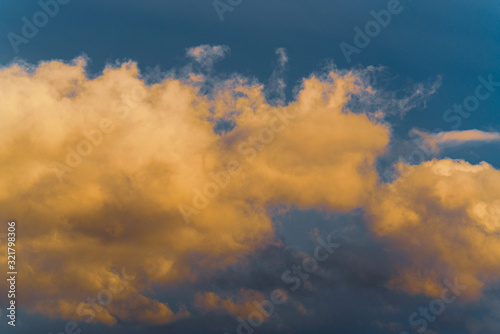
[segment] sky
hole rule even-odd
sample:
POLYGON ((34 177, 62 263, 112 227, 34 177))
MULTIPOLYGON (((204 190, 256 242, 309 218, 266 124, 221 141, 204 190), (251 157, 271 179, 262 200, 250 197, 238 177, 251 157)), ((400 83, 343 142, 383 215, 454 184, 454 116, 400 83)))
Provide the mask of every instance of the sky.
POLYGON ((168 0, 66 0, 14 1, 0 0, 0 244, 0 265, 8 275, 8 227, 15 221, 16 280, 14 298, 9 280, 0 281, 1 333, 131 333, 301 333, 490 334, 500 329, 500 133, 500 5, 499 1, 362 0, 168 0), (7 308, 15 300, 15 323, 7 308))

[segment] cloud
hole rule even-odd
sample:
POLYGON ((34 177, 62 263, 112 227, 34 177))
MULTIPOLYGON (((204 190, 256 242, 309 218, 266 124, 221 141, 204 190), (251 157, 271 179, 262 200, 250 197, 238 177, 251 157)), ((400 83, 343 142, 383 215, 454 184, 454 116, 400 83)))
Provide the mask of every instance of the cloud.
POLYGON ((254 108, 247 108, 233 119, 237 125, 237 130, 227 134, 223 140, 229 152, 236 154, 251 164, 251 168, 245 169, 238 184, 252 201, 264 203, 282 204, 291 203, 301 208, 320 207, 343 211, 348 211, 360 206, 364 202, 376 185, 377 177, 373 164, 377 156, 383 153, 389 140, 389 129, 384 125, 373 121, 365 114, 354 114, 344 108, 351 94, 361 93, 365 89, 357 77, 350 73, 342 76, 332 72, 323 78, 312 77, 306 80, 296 100, 285 107, 271 107, 262 101, 256 104, 254 108))
MULTIPOLYGON (((202 93, 194 71, 147 86, 133 61, 104 69, 102 75, 90 79, 85 72, 85 60, 79 58, 68 64, 51 60, 35 66, 11 65, 0 70, 1 99, 0 139, 4 144, 0 149, 0 205, 7 209, 0 213, 1 221, 16 218, 23 241, 18 247, 24 260, 18 264, 26 279, 19 281, 20 301, 30 312, 80 321, 88 307, 78 310, 81 304, 120 281, 112 268, 125 268, 136 277, 91 319, 109 325, 120 321, 159 325, 191 316, 189 310, 181 304, 172 305, 150 292, 156 289, 169 290, 187 282, 195 283, 276 242, 272 211, 276 207, 348 213, 362 207, 373 231, 397 255, 395 271, 388 272, 389 288, 435 296, 442 291, 442 280, 456 277, 468 287, 464 296, 476 299, 485 287, 498 280, 500 194, 500 173, 488 164, 472 165, 462 161, 434 160, 415 167, 413 174, 399 177, 391 184, 382 184, 373 164, 386 151, 392 129, 373 113, 364 112, 363 102, 381 101, 380 93, 371 87, 364 71, 340 71, 335 69, 304 79, 292 102, 274 105, 266 99, 268 87, 237 75, 218 83, 207 93, 202 93), (219 123, 229 124, 224 131, 215 131, 219 123)), ((242 315, 248 308, 245 289, 238 296, 205 291, 195 295, 195 307, 242 315)), ((478 138, 477 131, 464 136, 446 135, 438 138, 478 138)), ((392 99, 386 104, 393 107, 401 104, 392 99)), ((6 265, 6 255, 0 255, 0 264, 6 265)))
MULTIPOLYGON (((466 162, 446 159, 429 161, 413 167, 413 172, 409 175, 401 176, 391 184, 381 185, 379 193, 373 199, 369 212, 371 219, 371 226, 375 233, 393 246, 392 250, 402 261, 389 284, 391 288, 401 289, 412 294, 424 294, 439 298, 445 278, 452 282, 456 277, 460 283, 469 286, 463 293, 466 299, 479 298, 483 289, 500 278, 500 223, 498 219, 500 215, 500 172, 484 162, 479 165, 472 165, 466 162)), ((398 167, 401 171, 410 167, 400 163, 398 167)))
MULTIPOLYGON (((235 264, 243 257, 275 241, 272 217, 267 209, 275 204, 346 212, 366 204, 378 185, 374 163, 389 141, 390 128, 363 113, 355 113, 346 106, 353 95, 372 94, 367 83, 355 72, 333 71, 304 80, 295 100, 284 106, 273 106, 266 101, 264 86, 237 76, 219 83, 210 94, 202 94, 198 85, 190 79, 168 77, 156 84, 146 86, 134 62, 107 67, 100 76, 89 78, 85 72, 85 60, 79 58, 69 64, 51 60, 29 68, 16 64, 0 69, 1 107, 0 139, 4 144, 0 149, 0 206, 7 209, 0 213, 0 220, 16 219, 22 240, 17 249, 24 256, 18 267, 25 279, 19 281, 19 302, 32 312, 79 321, 82 317, 77 306, 113 284, 117 278, 112 268, 124 268, 137 277, 121 292, 113 295, 113 300, 96 313, 93 321, 112 324, 119 320, 151 324, 167 323, 189 315, 182 305, 173 308, 165 301, 155 299, 150 292, 155 287, 167 288, 209 276, 219 269, 235 264), (222 134, 213 129, 222 119, 235 125, 222 134), (189 225, 179 210, 182 204, 192 209, 189 225)), ((189 51, 202 61, 205 48, 189 51)), ((222 54, 210 49, 208 59, 222 54)), ((0 255, 0 264, 6 265, 6 255, 0 255)))
MULTIPOLYGON (((365 93, 358 96, 354 96, 348 105, 350 109, 368 113, 373 117, 380 119, 396 115, 402 118, 410 111, 418 107, 425 108, 427 103, 438 91, 442 83, 442 78, 439 76, 426 82, 419 82, 404 87, 396 92, 379 89, 375 86, 371 86, 365 93)), ((361 69, 356 72, 358 76, 363 77, 366 82, 378 83, 381 78, 387 77, 387 69, 381 66, 369 66, 365 69, 361 69)))
POLYGON ((254 311, 258 310, 256 304, 260 303, 266 299, 266 296, 258 291, 241 289, 238 294, 235 294, 231 297, 223 297, 213 292, 197 293, 195 297, 195 306, 206 311, 222 311, 231 315, 245 319, 254 311))
POLYGON ((286 88, 286 82, 284 78, 284 74, 286 66, 288 62, 288 57, 285 48, 276 48, 275 52, 278 58, 278 62, 276 67, 274 69, 269 81, 268 89, 272 95, 267 99, 271 100, 276 99, 276 104, 284 105, 286 98, 285 90, 286 88))
POLYGON ((500 139, 500 134, 495 132, 496 133, 490 133, 477 130, 464 130, 466 131, 461 131, 441 132, 433 136, 435 137, 438 143, 458 142, 477 141, 489 141, 496 140, 500 139))
POLYGON ((288 61, 288 57, 285 48, 277 48, 275 51, 279 58, 278 57, 278 61, 280 68, 282 68, 286 65, 288 61))
POLYGON ((186 52, 186 55, 202 65, 203 66, 211 68, 214 63, 224 58, 230 50, 229 47, 219 45, 215 46, 205 45, 200 45, 200 46, 188 48, 186 52))
POLYGON ((447 132, 440 132, 432 134, 417 130, 412 130, 413 133, 419 136, 424 140, 425 144, 432 148, 432 150, 436 153, 439 151, 440 147, 451 146, 457 146, 465 143, 476 142, 488 142, 500 140, 500 133, 494 132, 485 132, 478 130, 451 131, 447 132))

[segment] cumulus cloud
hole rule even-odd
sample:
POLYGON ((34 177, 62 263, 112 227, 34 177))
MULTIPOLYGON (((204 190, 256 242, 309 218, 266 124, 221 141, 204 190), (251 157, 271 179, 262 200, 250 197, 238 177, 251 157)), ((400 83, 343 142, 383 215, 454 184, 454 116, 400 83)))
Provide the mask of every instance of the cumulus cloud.
MULTIPOLYGON (((368 83, 366 73, 334 70, 304 79, 293 102, 270 104, 265 86, 237 75, 217 83, 209 93, 201 93, 197 72, 190 72, 184 77, 169 76, 154 84, 146 85, 134 62, 107 67, 99 77, 89 78, 85 72, 85 59, 78 58, 69 64, 56 61, 42 62, 37 66, 13 65, 0 69, 1 105, 0 146, 0 190, 1 220, 16 219, 22 240, 17 249, 24 255, 18 267, 26 279, 19 281, 20 301, 28 310, 49 316, 83 321, 91 310, 81 303, 124 280, 112 268, 124 268, 136 277, 95 314, 92 321, 112 325, 119 320, 150 324, 165 324, 191 315, 184 305, 173 306, 149 293, 157 287, 167 288, 209 276, 276 241, 270 207, 277 206, 344 212, 364 208, 372 230, 403 258, 388 286, 413 294, 422 293, 435 297, 442 290, 442 280, 456 277, 468 287, 464 294, 472 299, 480 295, 483 288, 499 278, 500 228, 500 173, 488 164, 472 165, 462 161, 434 160, 415 167, 412 175, 402 175, 390 184, 381 183, 373 164, 387 149, 391 130, 375 113, 366 112, 362 102, 381 101, 379 93, 368 83), (231 124, 222 131, 215 131, 220 123, 231 124)), ((195 295, 195 307, 241 315, 248 311, 248 300, 263 296, 256 291, 240 290, 239 296, 221 295, 213 291, 195 295)), ((436 139, 445 142, 452 140, 493 139, 493 135, 475 131, 463 133, 444 133, 436 139)), ((387 105, 408 107, 392 99, 387 105)), ((0 264, 6 265, 7 257, 0 253, 0 264)), ((192 53, 201 57, 203 48, 192 53)))
MULTIPOLYGON (((391 184, 381 185, 380 191, 373 201, 369 210, 373 230, 393 246, 393 252, 403 259, 389 286, 415 294, 421 293, 438 298, 445 279, 452 282, 456 277, 460 283, 469 286, 463 293, 466 299, 479 298, 482 289, 500 278, 500 172, 485 162, 478 165, 472 165, 466 162, 446 159, 429 161, 415 167, 410 175, 401 176, 391 184)), ((408 169, 406 165, 401 164, 397 167, 401 170, 408 169)))
MULTIPOLYGON (((222 82, 208 95, 200 94, 200 88, 189 78, 166 78, 157 84, 145 85, 134 62, 107 67, 100 76, 91 79, 85 74, 85 59, 77 59, 69 64, 56 61, 43 62, 34 67, 14 65, 0 69, 1 100, 0 149, 0 204, 5 210, 0 213, 0 220, 16 218, 22 241, 17 247, 24 259, 18 263, 24 279, 19 281, 19 302, 29 310, 53 317, 81 320, 85 309, 77 310, 80 303, 113 285, 118 279, 112 268, 124 268, 137 277, 95 315, 94 321, 111 324, 119 320, 153 324, 167 323, 190 314, 182 305, 175 308, 148 293, 156 286, 169 287, 204 276, 235 263, 242 257, 274 241, 274 229, 268 207, 279 203, 303 208, 321 208, 345 212, 364 205, 378 184, 374 163, 389 141, 389 128, 362 113, 355 113, 346 107, 351 97, 372 90, 356 73, 335 71, 305 79, 296 99, 285 106, 271 106, 266 100, 263 86, 238 77, 222 82), (235 124, 228 132, 218 133, 213 128, 222 120, 235 124)), ((206 47, 189 52, 202 61, 206 47)), ((222 54, 211 48, 208 58, 222 54)), ((8 258, 3 254, 0 263, 5 265, 8 258)))

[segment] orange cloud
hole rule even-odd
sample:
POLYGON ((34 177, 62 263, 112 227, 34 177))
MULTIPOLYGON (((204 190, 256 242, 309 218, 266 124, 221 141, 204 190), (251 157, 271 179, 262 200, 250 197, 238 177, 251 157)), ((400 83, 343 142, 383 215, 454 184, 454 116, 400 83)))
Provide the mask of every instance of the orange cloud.
POLYGON ((204 45, 200 45, 200 46, 188 48, 186 52, 186 55, 202 65, 210 67, 216 62, 224 58, 227 53, 229 53, 229 48, 226 46, 222 46, 218 45, 216 46, 204 45))
POLYGON ((427 133, 422 131, 415 130, 411 131, 425 140, 425 145, 432 149, 433 152, 435 153, 439 152, 440 146, 449 145, 458 145, 469 142, 488 142, 500 140, 500 134, 496 132, 485 132, 478 130, 451 131, 447 132, 441 132, 433 134, 427 133))
POLYGON ((458 131, 442 132, 438 133, 434 136, 438 143, 456 142, 477 141, 487 141, 496 140, 500 139, 500 133, 490 133, 477 130, 466 130, 464 131, 458 131))
POLYGON ((230 297, 222 297, 213 292, 197 293, 195 297, 195 307, 208 311, 222 311, 237 317, 246 318, 251 313, 257 310, 255 303, 258 303, 265 300, 265 296, 258 291, 241 289, 238 296, 232 298, 230 297))
MULTIPOLYGON (((191 72, 184 78, 169 78, 151 86, 145 85, 135 64, 130 62, 117 67, 107 67, 99 77, 89 78, 85 73, 85 61, 77 58, 71 65, 52 60, 31 68, 15 65, 0 70, 1 125, 0 190, 1 220, 16 219, 20 241, 16 249, 24 255, 18 269, 25 279, 19 281, 19 302, 30 310, 52 317, 113 324, 118 320, 160 325, 190 315, 184 305, 175 310, 146 293, 156 286, 173 287, 187 280, 195 281, 236 262, 244 256, 274 241, 274 228, 267 207, 278 204, 301 208, 348 212, 359 207, 367 210, 374 232, 391 243, 409 262, 399 267, 389 285, 393 288, 435 296, 442 291, 442 280, 457 277, 469 287, 464 293, 471 298, 478 297, 482 288, 500 277, 498 262, 500 248, 498 218, 500 214, 499 171, 484 163, 476 166, 452 160, 434 160, 415 167, 413 174, 381 185, 374 164, 389 143, 390 129, 375 116, 349 109, 351 98, 377 95, 359 73, 334 71, 305 79, 294 101, 286 105, 272 105, 267 102, 263 85, 236 76, 216 86, 213 93, 206 95, 199 93, 205 77, 191 72), (136 277, 107 304, 85 305, 87 298, 94 298, 121 280, 112 268, 125 268, 136 277), (232 125, 220 133, 213 129, 222 121, 232 125)), ((247 311, 247 300, 208 294, 197 294, 195 306, 206 309, 219 309, 240 316, 247 311)), ((441 140, 484 138, 484 133, 441 134, 441 140)), ((6 264, 7 256, 0 254, 0 264, 6 264)))
MULTIPOLYGON (((280 203, 306 208, 324 208, 347 211, 364 205, 376 187, 377 176, 373 163, 389 142, 389 128, 361 113, 354 113, 346 107, 351 96, 374 93, 357 74, 334 72, 305 80, 296 100, 286 106, 272 106, 266 102, 262 86, 238 77, 220 84, 212 95, 200 94, 200 80, 170 78, 151 86, 145 85, 135 64, 130 62, 117 67, 107 67, 100 76, 93 78, 86 76, 84 59, 76 59, 71 65, 51 60, 30 69, 15 64, 0 70, 1 125, 0 206, 6 209, 0 213, 0 220, 16 219, 19 233, 18 253, 23 254, 18 270, 24 277, 19 283, 19 302, 30 310, 52 317, 85 320, 85 308, 77 309, 81 303, 110 287, 118 278, 112 269, 123 267, 137 277, 108 304, 99 304, 93 321, 112 324, 118 319, 153 324, 167 323, 189 314, 183 306, 174 311, 169 305, 145 295, 154 286, 172 287, 183 282, 209 276, 211 272, 235 263, 243 256, 274 241, 274 230, 266 207, 280 203), (229 167, 237 169, 224 189, 213 180, 229 167), (221 134, 214 131, 215 124, 222 120, 235 123, 234 128, 221 134), (196 210, 188 225, 179 209, 183 204, 196 210), (193 200, 205 197, 201 206, 193 200)), ((6 264, 6 257, 0 254, 0 264, 6 264)))
MULTIPOLYGON (((439 298, 445 278, 451 281, 456 277, 460 283, 469 286, 464 293, 468 298, 479 298, 482 288, 500 278, 500 223, 498 219, 500 215, 500 172, 486 163, 472 165, 466 162, 446 159, 429 161, 414 167, 412 175, 398 177, 392 184, 383 184, 378 194, 373 200, 369 210, 372 220, 372 228, 378 235, 394 245, 394 251, 405 258, 406 262, 400 266, 390 284, 391 288, 398 288, 413 294, 422 293, 439 298)), ((408 166, 399 164, 400 170, 407 169, 408 166)))

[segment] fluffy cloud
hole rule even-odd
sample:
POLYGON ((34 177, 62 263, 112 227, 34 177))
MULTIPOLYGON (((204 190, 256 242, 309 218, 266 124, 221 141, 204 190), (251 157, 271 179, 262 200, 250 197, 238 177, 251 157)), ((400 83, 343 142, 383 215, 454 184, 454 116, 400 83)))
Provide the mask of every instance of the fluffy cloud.
POLYGON ((376 185, 377 175, 373 166, 376 157, 383 153, 389 139, 389 130, 385 125, 377 123, 364 114, 349 113, 345 108, 351 94, 360 94, 364 89, 356 76, 348 74, 341 76, 333 72, 321 79, 313 77, 305 81, 296 101, 284 107, 272 107, 266 104, 255 91, 250 94, 259 96, 257 102, 244 98, 237 102, 242 104, 241 112, 229 118, 237 124, 234 130, 224 135, 221 140, 225 149, 225 154, 245 164, 239 177, 238 183, 227 192, 233 197, 243 191, 254 203, 293 204, 301 208, 321 207, 342 211, 349 211, 362 205, 376 185))
MULTIPOLYGON (((201 95, 199 84, 191 80, 170 78, 150 86, 145 85, 134 63, 129 62, 117 67, 107 67, 99 77, 89 78, 85 72, 85 60, 77 59, 71 65, 51 60, 30 68, 14 65, 0 69, 1 108, 0 140, 5 144, 0 147, 0 192, 1 220, 16 219, 21 242, 16 246, 23 257, 18 269, 25 279, 19 281, 19 302, 30 310, 53 317, 81 320, 87 306, 77 311, 80 303, 111 287, 119 278, 112 268, 124 268, 136 277, 106 305, 100 305, 93 320, 112 325, 118 319, 153 324, 167 323, 189 314, 184 307, 173 309, 166 303, 153 299, 147 292, 156 286, 172 287, 187 280, 196 281, 200 276, 235 263, 243 256, 273 242, 274 231, 267 208, 275 204, 348 211, 365 204, 378 183, 373 161, 384 151, 389 139, 389 128, 363 113, 353 113, 346 106, 351 96, 374 93, 357 74, 334 72, 306 79, 295 101, 284 107, 267 104, 262 86, 238 77, 222 83, 209 95, 201 95), (234 125, 221 133, 214 129, 221 121, 234 125)), ((0 254, 0 264, 5 265, 7 258, 0 254)), ((193 57, 204 53, 191 50, 193 57)))
MULTIPOLYGON (((134 62, 106 68, 100 76, 91 79, 85 74, 85 61, 77 58, 73 63, 45 62, 33 67, 14 65, 0 69, 1 124, 0 173, 0 220, 16 219, 21 242, 16 246, 23 257, 18 269, 26 279, 19 281, 19 301, 33 312, 76 320, 86 319, 111 325, 119 320, 161 325, 190 315, 185 305, 174 308, 148 293, 158 287, 169 290, 187 281, 197 281, 276 241, 269 207, 277 206, 345 212, 361 207, 368 213, 373 231, 391 245, 401 263, 389 285, 413 294, 420 293, 435 296, 442 291, 442 280, 456 277, 469 288, 463 293, 474 299, 485 286, 499 278, 500 172, 485 163, 475 166, 460 161, 434 160, 415 167, 412 174, 399 177, 391 184, 381 184, 373 164, 386 151, 391 129, 382 122, 379 114, 364 113, 363 102, 381 101, 379 93, 368 85, 364 73, 332 71, 305 79, 292 103, 269 104, 264 86, 235 75, 207 90, 194 72, 180 78, 170 77, 154 85, 145 85, 134 62), (134 276, 106 305, 82 303, 111 291, 123 279, 112 268, 124 268, 134 276)), ((247 311, 248 290, 239 298, 210 293, 196 294, 195 307, 241 315, 247 311)), ((6 255, 0 255, 0 264, 6 265, 6 255)), ((477 133, 468 133, 466 138, 476 138, 477 133)), ((399 105, 394 99, 387 104, 399 105)), ((449 134, 443 140, 458 136, 449 134)), ((409 166, 399 165, 401 171, 409 166)))
MULTIPOLYGON (((483 288, 496 281, 500 276, 500 176, 500 172, 486 163, 472 165, 466 162, 446 159, 429 161, 417 166, 413 166, 413 172, 409 175, 399 177, 391 184, 382 185, 369 210, 372 217, 372 229, 391 244, 396 257, 402 261, 390 284, 391 287, 401 289, 413 294, 421 293, 439 298, 445 278, 452 282, 456 277, 460 283, 468 286, 463 294, 469 298, 478 298, 483 288)), ((405 170, 409 167, 400 164, 398 169, 405 170)))

